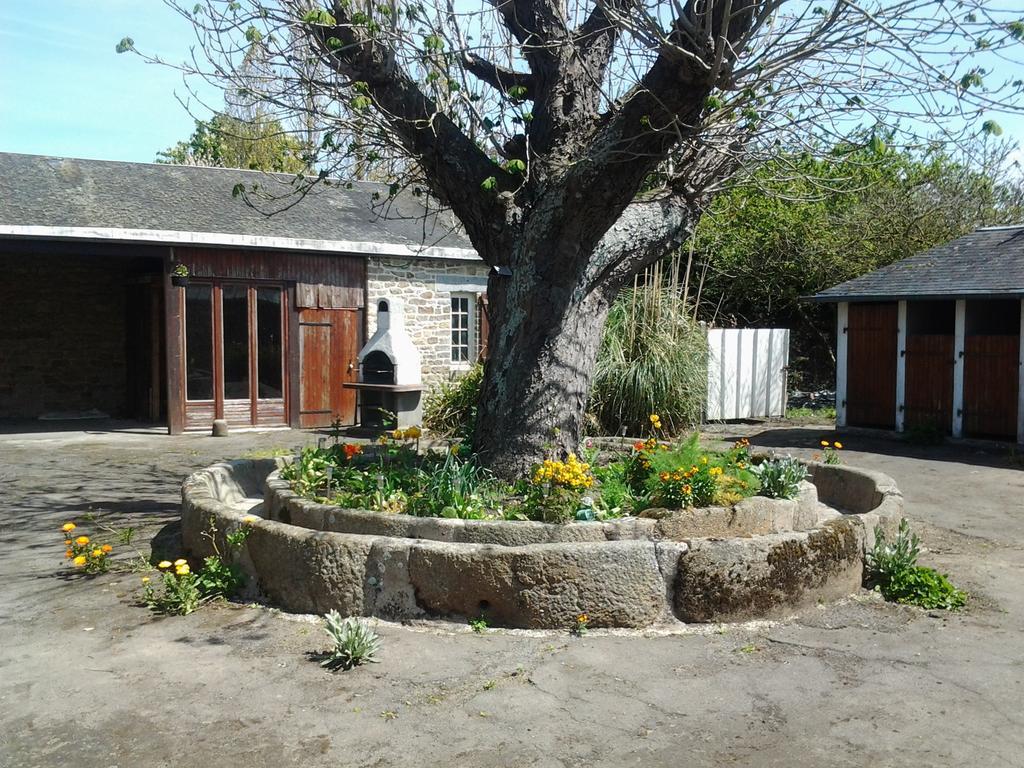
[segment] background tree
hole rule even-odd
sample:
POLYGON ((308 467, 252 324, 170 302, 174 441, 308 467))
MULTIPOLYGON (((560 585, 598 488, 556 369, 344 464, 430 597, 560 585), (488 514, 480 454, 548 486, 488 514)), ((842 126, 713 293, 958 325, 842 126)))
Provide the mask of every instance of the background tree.
POLYGON ((158 153, 157 162, 184 165, 199 165, 297 174, 309 169, 303 146, 297 138, 285 131, 279 121, 257 114, 245 119, 221 113, 207 121, 197 120, 195 129, 187 141, 180 141, 168 149, 158 153))
MULTIPOLYGON (((182 69, 234 90, 244 61, 256 47, 268 75, 252 90, 262 103, 294 112, 297 93, 317 89, 326 97, 309 107, 324 127, 320 146, 345 158, 353 155, 352 143, 404 159, 436 198, 453 210, 483 261, 495 268, 487 288, 493 324, 475 445, 491 466, 506 477, 522 473, 553 439, 564 451, 578 442, 602 328, 614 297, 635 275, 687 240, 705 208, 731 175, 781 144, 796 148, 815 138, 843 136, 864 120, 883 123, 909 114, 924 115, 954 135, 999 103, 1019 102, 1021 85, 988 70, 1019 58, 1024 22, 979 0, 841 0, 825 5, 789 0, 500 0, 482 4, 347 0, 207 0, 182 6, 170 1, 193 24, 208 65, 193 61, 182 69)), ((914 140, 914 122, 904 122, 898 140, 914 140)), ((127 37, 118 49, 134 48, 127 37)))

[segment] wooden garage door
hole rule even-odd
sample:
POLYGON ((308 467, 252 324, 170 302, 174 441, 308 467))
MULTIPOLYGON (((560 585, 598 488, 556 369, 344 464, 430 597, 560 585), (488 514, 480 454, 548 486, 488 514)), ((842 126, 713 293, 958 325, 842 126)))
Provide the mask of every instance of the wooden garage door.
POLYGON ((847 421, 848 425, 891 429, 895 427, 898 312, 897 303, 850 303, 847 330, 848 340, 847 381, 847 421))
POLYGON ((908 335, 906 342, 904 421, 906 428, 921 427, 934 427, 947 432, 952 429, 954 348, 954 336, 933 334, 908 335))
POLYGON ((326 427, 339 418, 344 426, 355 424, 355 390, 343 388, 343 383, 358 380, 357 356, 360 347, 361 329, 361 312, 356 309, 303 309, 299 313, 301 367, 300 380, 300 424, 301 428, 326 427))
POLYGON ((964 367, 964 422, 965 434, 976 437, 1015 438, 1017 429, 1019 363, 1019 337, 1008 335, 970 335, 965 338, 964 367))

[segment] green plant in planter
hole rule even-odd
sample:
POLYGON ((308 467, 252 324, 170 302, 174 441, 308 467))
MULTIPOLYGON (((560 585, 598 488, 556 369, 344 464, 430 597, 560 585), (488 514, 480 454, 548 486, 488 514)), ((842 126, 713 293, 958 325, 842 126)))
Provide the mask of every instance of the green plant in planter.
POLYGON ((334 645, 320 665, 332 670, 340 669, 349 670, 362 664, 379 662, 376 656, 381 646, 380 636, 364 623, 355 617, 342 618, 337 611, 333 610, 324 616, 326 630, 334 645))
POLYGON ((794 499, 799 493, 799 485, 808 475, 806 468, 800 461, 790 456, 778 458, 770 458, 752 467, 750 471, 757 477, 760 483, 760 494, 769 498, 786 499, 794 499))
POLYGON ((869 581, 886 600, 931 609, 958 609, 966 603, 967 593, 955 587, 946 576, 928 567, 916 565, 920 549, 918 536, 911 532, 908 522, 904 517, 901 521, 895 541, 889 542, 880 525, 875 528, 875 545, 867 557, 869 581))
POLYGON ((190 273, 188 267, 184 264, 179 263, 174 266, 171 273, 175 277, 188 277, 190 273))

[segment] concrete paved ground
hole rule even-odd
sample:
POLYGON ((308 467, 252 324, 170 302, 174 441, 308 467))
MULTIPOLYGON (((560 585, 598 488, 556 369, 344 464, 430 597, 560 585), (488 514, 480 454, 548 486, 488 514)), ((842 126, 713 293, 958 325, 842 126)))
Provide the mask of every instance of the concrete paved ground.
MULTIPOLYGON (((489 632, 480 636, 460 626, 408 627, 382 623, 383 663, 332 676, 306 656, 326 646, 318 624, 258 607, 212 606, 185 618, 157 618, 135 603, 139 574, 115 573, 89 580, 69 574, 63 566, 59 524, 91 508, 112 524, 137 526, 146 554, 175 554, 178 483, 185 474, 216 459, 306 442, 308 434, 282 432, 214 438, 125 433, 0 435, 0 766, 274 766, 824 766, 1021 766, 1024 760, 1024 467, 1004 452, 956 448, 912 448, 890 441, 849 436, 844 460, 893 474, 906 494, 909 512, 930 550, 923 560, 947 571, 974 596, 968 609, 955 616, 887 605, 866 593, 837 605, 819 606, 781 623, 692 628, 669 635, 594 632, 579 640, 560 633, 489 632)), ((756 445, 809 454, 828 429, 727 428, 727 433, 750 433, 756 445)))

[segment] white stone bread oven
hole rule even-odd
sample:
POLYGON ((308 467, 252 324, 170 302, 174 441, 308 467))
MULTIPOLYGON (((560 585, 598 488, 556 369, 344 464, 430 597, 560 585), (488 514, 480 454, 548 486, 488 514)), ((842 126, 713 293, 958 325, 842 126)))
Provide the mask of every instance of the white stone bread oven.
POLYGON ((359 353, 359 383, 346 385, 359 391, 358 413, 361 426, 377 429, 396 427, 418 426, 421 420, 422 366, 420 353, 405 327, 403 300, 390 296, 377 299, 376 331, 359 353))

